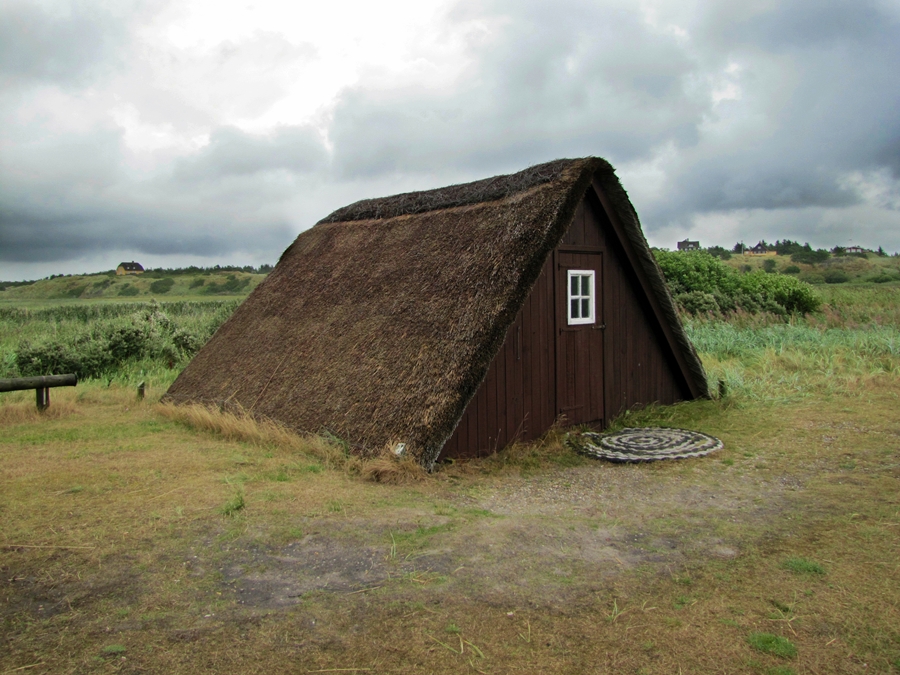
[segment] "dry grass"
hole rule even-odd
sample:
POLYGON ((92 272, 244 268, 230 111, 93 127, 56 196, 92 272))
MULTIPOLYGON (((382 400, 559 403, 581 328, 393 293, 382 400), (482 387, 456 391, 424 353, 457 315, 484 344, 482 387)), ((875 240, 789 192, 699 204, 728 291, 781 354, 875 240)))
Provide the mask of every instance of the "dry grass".
POLYGON ((339 446, 321 437, 313 435, 300 436, 272 420, 259 420, 245 413, 222 412, 215 408, 198 405, 175 405, 171 403, 159 403, 154 407, 158 413, 168 418, 199 430, 212 433, 226 440, 242 441, 264 446, 275 446, 285 450, 304 454, 320 460, 330 467, 343 467, 355 464, 354 460, 339 446))
POLYGON ((51 393, 51 405, 43 411, 38 410, 34 400, 28 401, 19 401, 0 406, 0 426, 29 423, 39 423, 44 420, 61 418, 76 413, 77 408, 72 400, 64 399, 51 393))
POLYGON ((379 456, 364 458, 353 455, 338 440, 311 434, 300 435, 272 420, 255 418, 244 412, 224 412, 212 407, 197 405, 177 405, 170 403, 159 403, 154 407, 159 414, 195 429, 212 433, 226 440, 241 441, 265 447, 277 447, 284 451, 310 457, 322 462, 328 468, 342 470, 352 475, 361 475, 364 479, 382 483, 399 484, 414 482, 425 479, 427 474, 418 462, 409 457, 396 458, 387 447, 379 456))
POLYGON ((340 446, 212 412, 194 411, 193 422, 136 399, 131 389, 82 386, 52 399, 63 415, 30 417, 31 397, 0 399, 0 485, 0 672, 41 664, 24 672, 250 673, 331 671, 414 673, 785 673, 829 675, 900 672, 900 432, 897 377, 884 375, 826 397, 787 402, 705 401, 633 412, 622 423, 671 425, 702 429, 725 440, 725 450, 706 459, 617 467, 568 454, 557 432, 537 444, 514 446, 494 457, 444 468, 431 478, 395 485, 366 481, 342 464, 340 446), (774 634, 795 644, 798 656, 788 659, 754 649, 747 638, 754 633, 774 634), (794 559, 822 567, 824 574, 798 574, 794 559))

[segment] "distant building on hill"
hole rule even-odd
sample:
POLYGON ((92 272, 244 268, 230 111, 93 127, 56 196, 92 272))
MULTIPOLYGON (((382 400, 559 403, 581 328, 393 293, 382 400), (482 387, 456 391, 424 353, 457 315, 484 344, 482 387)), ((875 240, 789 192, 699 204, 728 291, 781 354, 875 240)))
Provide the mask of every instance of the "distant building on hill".
POLYGON ((863 247, 857 246, 849 246, 844 249, 846 254, 859 253, 868 253, 869 251, 863 247))
POLYGON ((144 272, 144 269, 141 264, 133 261, 129 262, 123 262, 116 268, 116 275, 140 274, 144 272))
POLYGON ((700 249, 700 245, 699 241, 693 241, 687 239, 677 242, 677 251, 691 251, 700 249))
MULTIPOLYGON (((744 251, 744 255, 765 255, 769 254, 769 250, 765 244, 760 241, 758 244, 744 251)), ((775 254, 774 250, 772 253, 775 254)))

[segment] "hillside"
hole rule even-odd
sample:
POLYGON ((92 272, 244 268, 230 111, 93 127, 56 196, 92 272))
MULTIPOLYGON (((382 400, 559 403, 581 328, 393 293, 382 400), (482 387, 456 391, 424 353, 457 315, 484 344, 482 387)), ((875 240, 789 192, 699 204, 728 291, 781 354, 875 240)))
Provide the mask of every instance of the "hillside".
POLYGON ((870 253, 868 257, 848 256, 832 257, 822 262, 814 264, 794 263, 789 256, 777 255, 773 254, 757 256, 735 254, 724 263, 737 271, 763 270, 794 275, 802 281, 813 284, 836 283, 900 283, 900 257, 880 257, 870 253))
POLYGON ((200 272, 196 274, 180 274, 169 276, 134 275, 118 276, 107 273, 84 275, 63 276, 42 280, 26 285, 9 286, 0 290, 0 301, 30 302, 78 300, 118 300, 220 297, 247 296, 267 275, 242 272, 224 272, 200 272))

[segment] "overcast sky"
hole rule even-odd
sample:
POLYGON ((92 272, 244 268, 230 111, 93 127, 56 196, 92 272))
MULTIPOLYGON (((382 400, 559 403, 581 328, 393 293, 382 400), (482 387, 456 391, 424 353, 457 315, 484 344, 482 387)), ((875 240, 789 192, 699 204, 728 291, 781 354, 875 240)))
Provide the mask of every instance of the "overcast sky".
POLYGON ((599 155, 611 161, 631 196, 651 244, 670 248, 687 236, 706 245, 792 238, 820 247, 851 244, 900 249, 900 0, 572 0, 350 1, 216 0, 0 0, 0 279, 37 278, 51 274, 106 270, 132 258, 148 266, 274 263, 294 237, 339 206, 364 198, 446 185, 514 171, 554 158, 599 155))

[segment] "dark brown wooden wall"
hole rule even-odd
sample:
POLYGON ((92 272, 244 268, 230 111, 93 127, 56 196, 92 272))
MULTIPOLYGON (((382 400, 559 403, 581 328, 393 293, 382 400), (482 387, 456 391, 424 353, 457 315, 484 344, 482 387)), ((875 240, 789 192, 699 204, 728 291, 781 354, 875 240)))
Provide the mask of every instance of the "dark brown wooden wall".
POLYGON ((656 317, 607 215, 590 190, 560 248, 568 244, 573 232, 585 231, 599 234, 604 255, 603 304, 605 329, 604 334, 605 421, 609 421, 627 409, 652 403, 669 404, 692 397, 656 317))
POLYGON ((483 382, 468 406, 454 433, 445 445, 440 457, 472 457, 488 455, 504 447, 515 439, 530 440, 537 438, 549 428, 556 418, 555 381, 556 370, 555 361, 553 259, 550 255, 535 285, 508 331, 503 345, 491 365, 483 382))
POLYGON ((459 424, 442 451, 440 458, 485 456, 501 449, 514 440, 528 441, 540 437, 559 416, 557 389, 557 349, 560 315, 555 301, 559 252, 602 253, 602 276, 598 284, 597 321, 606 325, 603 335, 604 419, 596 421, 602 426, 627 408, 655 402, 667 404, 691 397, 655 317, 606 214, 595 195, 589 190, 560 245, 548 258, 536 283, 512 325, 482 384, 469 404, 459 424))

